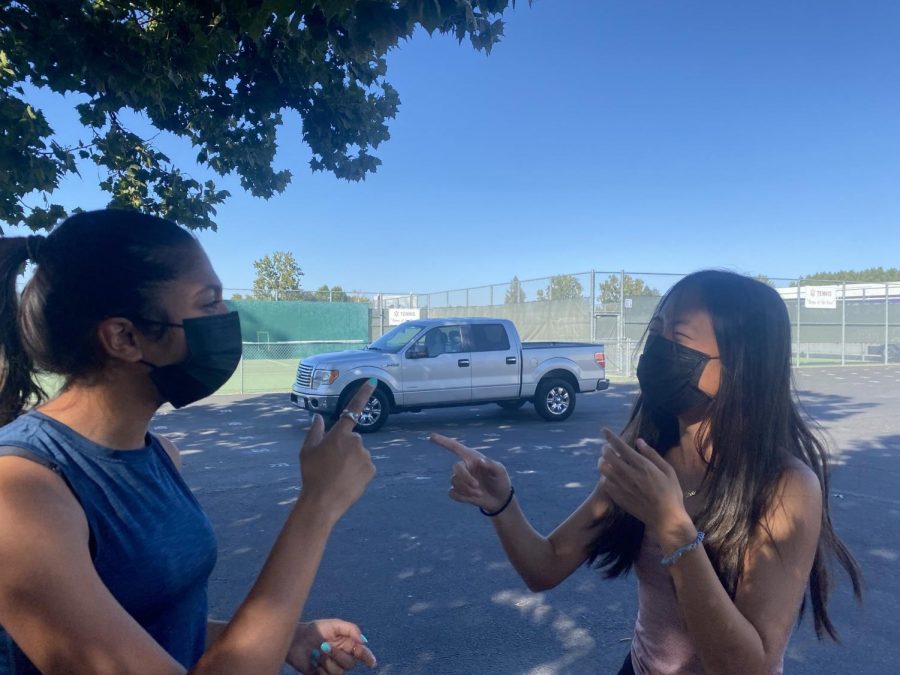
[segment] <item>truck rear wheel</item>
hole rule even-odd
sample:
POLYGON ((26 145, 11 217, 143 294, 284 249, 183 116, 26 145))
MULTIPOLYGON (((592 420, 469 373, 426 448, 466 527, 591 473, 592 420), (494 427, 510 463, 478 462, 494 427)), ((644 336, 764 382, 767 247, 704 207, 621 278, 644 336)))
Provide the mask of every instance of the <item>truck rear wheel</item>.
MULTIPOLYGON (((387 396, 380 388, 376 388, 362 412, 354 431, 363 434, 378 431, 387 421, 390 409, 390 403, 387 396)), ((351 400, 361 384, 347 388, 341 396, 340 403, 334 417, 338 418, 347 402, 351 400)))
POLYGON ((540 416, 549 421, 561 421, 567 419, 575 409, 576 399, 575 388, 568 381, 558 378, 551 378, 540 382, 535 393, 534 403, 536 411, 540 416))

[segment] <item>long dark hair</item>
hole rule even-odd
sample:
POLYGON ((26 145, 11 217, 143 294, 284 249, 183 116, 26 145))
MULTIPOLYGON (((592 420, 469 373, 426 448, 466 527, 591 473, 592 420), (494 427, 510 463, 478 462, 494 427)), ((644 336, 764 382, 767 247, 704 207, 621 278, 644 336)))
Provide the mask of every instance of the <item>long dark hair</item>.
MULTIPOLYGON (((823 496, 822 528, 801 615, 808 599, 812 606, 816 634, 820 639, 826 634, 837 641, 837 633, 827 613, 827 603, 831 588, 828 563, 833 556, 847 572, 857 598, 861 597, 861 576, 855 560, 833 530, 828 504, 829 484, 828 451, 798 410, 791 374, 791 325, 785 303, 773 288, 752 278, 724 271, 710 270, 693 273, 675 284, 657 305, 657 315, 664 305, 690 294, 710 313, 721 358, 720 389, 704 415, 698 436, 698 448, 713 447, 705 481, 709 498, 694 522, 706 533, 706 550, 722 584, 733 598, 743 571, 743 564, 751 539, 773 502, 780 478, 794 456, 808 466, 819 479, 823 496)), ((611 578, 628 572, 638 556, 644 531, 644 524, 615 505, 600 522, 589 560, 611 578)), ((633 444, 639 436, 663 453, 680 442, 677 419, 659 420, 645 411, 639 395, 624 431, 624 438, 633 444)))
POLYGON ((0 237, 0 425, 10 422, 28 406, 43 400, 45 394, 35 379, 35 369, 63 376, 68 383, 101 371, 106 358, 95 333, 100 322, 117 315, 138 320, 156 313, 158 286, 183 274, 196 259, 191 253, 201 250, 194 237, 171 221, 122 209, 83 212, 64 221, 48 236, 0 237), (20 298, 15 283, 29 259, 37 265, 20 298))

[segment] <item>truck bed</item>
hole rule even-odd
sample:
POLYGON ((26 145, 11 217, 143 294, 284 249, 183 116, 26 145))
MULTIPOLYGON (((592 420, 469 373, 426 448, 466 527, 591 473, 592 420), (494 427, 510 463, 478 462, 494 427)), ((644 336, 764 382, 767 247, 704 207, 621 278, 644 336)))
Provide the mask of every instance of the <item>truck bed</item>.
POLYGON ((545 341, 541 342, 522 342, 522 350, 532 349, 553 348, 560 347, 564 348, 569 347, 603 347, 603 343, 577 342, 566 342, 545 341))

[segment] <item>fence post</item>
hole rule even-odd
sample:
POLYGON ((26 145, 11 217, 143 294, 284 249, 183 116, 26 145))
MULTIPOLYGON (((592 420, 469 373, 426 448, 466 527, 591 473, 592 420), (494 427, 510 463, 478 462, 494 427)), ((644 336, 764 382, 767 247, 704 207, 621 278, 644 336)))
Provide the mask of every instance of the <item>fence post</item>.
POLYGON ((626 334, 626 326, 624 314, 624 294, 625 272, 623 269, 620 273, 620 291, 619 295, 620 325, 620 331, 619 342, 623 351, 622 356, 622 362, 625 376, 630 378, 630 351, 628 348, 626 334))
POLYGON ((625 352, 623 361, 625 366, 625 376, 630 379, 631 375, 631 358, 632 352, 630 346, 630 338, 625 337, 624 342, 624 350, 625 352))
POLYGON ((493 297, 494 289, 493 285, 489 285, 489 292, 490 306, 493 307, 494 303, 493 297))
POLYGON ((885 335, 884 344, 884 365, 888 365, 889 361, 889 290, 890 292, 889 283, 885 282, 885 328, 884 337, 885 335))
POLYGON ((380 326, 380 336, 384 335, 384 314, 383 293, 379 293, 379 304, 380 326))
POLYGON ((590 340, 592 343, 596 341, 595 311, 596 297, 596 281, 595 270, 592 269, 590 273, 590 281, 591 287, 589 312, 588 312, 590 340))
POLYGON ((796 366, 800 368, 800 327, 801 291, 802 280, 798 280, 797 291, 797 301, 796 310, 797 314, 796 319, 796 347, 797 351, 796 360, 796 366))
POLYGON ((846 355, 846 282, 842 282, 842 311, 841 334, 841 364, 842 366, 846 365, 845 361, 846 355))

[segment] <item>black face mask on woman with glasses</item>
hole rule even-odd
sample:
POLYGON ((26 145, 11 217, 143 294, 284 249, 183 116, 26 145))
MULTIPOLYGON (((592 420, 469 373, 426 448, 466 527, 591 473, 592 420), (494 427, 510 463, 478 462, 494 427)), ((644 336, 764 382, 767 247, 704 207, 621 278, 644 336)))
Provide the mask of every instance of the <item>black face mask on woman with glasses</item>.
POLYGON ((691 409, 696 408, 709 402, 713 399, 699 388, 699 381, 706 364, 711 360, 720 359, 667 339, 658 334, 649 335, 637 368, 637 374, 644 403, 654 415, 666 417, 676 417, 691 409))

